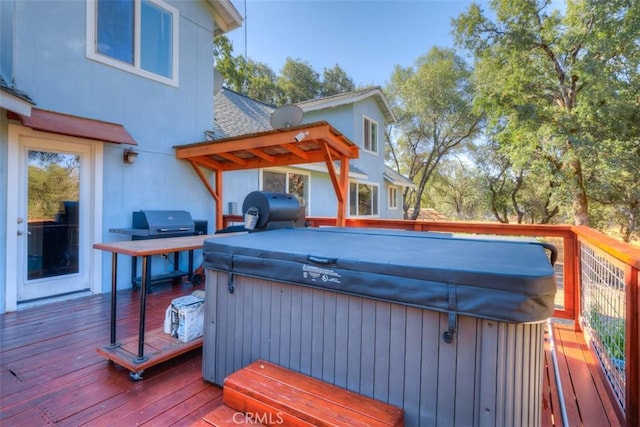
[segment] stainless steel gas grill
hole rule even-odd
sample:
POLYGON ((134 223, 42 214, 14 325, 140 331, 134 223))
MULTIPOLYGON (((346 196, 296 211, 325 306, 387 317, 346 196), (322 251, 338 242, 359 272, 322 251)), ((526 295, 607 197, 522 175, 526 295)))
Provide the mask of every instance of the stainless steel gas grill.
MULTIPOLYGON (((142 210, 132 212, 132 228, 115 228, 108 230, 113 233, 130 235, 133 240, 141 240, 199 235, 207 234, 207 221, 194 221, 190 213, 183 210, 142 210)), ((188 272, 179 270, 179 252, 173 252, 173 271, 148 276, 147 284, 151 284, 176 279, 187 275, 190 281, 193 271, 193 250, 189 250, 188 255, 188 272)), ((133 286, 140 286, 142 279, 137 276, 138 264, 137 256, 132 257, 131 277, 133 286)), ((164 253, 163 257, 169 256, 164 253)), ((150 268, 148 274, 152 273, 150 268)))

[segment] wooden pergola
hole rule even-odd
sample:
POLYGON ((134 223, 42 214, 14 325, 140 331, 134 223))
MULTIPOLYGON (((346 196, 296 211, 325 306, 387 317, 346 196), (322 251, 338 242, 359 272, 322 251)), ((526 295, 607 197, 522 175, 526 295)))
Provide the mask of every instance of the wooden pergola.
POLYGON ((289 128, 273 130, 210 141, 205 141, 186 145, 176 146, 176 157, 189 162, 215 201, 216 207, 216 228, 221 228, 223 222, 222 205, 222 176, 224 171, 242 170, 320 162, 325 162, 338 202, 337 223, 340 227, 345 225, 349 167, 349 160, 359 157, 358 147, 345 136, 325 121, 321 121, 289 128), (212 170, 215 175, 215 188, 211 184, 202 169, 212 170), (339 161, 340 167, 339 173, 336 169, 335 161, 339 161))

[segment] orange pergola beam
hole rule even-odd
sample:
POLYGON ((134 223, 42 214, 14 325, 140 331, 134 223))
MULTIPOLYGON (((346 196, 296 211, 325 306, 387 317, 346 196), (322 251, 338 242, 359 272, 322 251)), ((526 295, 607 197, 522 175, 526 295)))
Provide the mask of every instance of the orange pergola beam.
POLYGON ((330 178, 335 191, 338 203, 337 216, 337 226, 344 227, 346 224, 346 192, 348 185, 349 160, 347 156, 340 156, 340 173, 338 178, 335 168, 332 155, 328 145, 325 142, 322 146, 325 157, 325 161, 330 178))
MULTIPOLYGON (((285 141, 293 143, 296 135, 300 132, 301 127, 289 130, 284 130, 270 131, 260 134, 229 138, 217 141, 210 144, 200 144, 191 146, 177 147, 176 152, 176 158, 187 158, 197 156, 205 156, 254 149, 261 149, 281 145, 285 141)), ((326 124, 318 124, 305 128, 307 133, 305 140, 321 140, 331 138, 330 125, 326 124)))
POLYGON ((217 204, 219 204, 220 200, 220 190, 218 187, 218 181, 216 178, 216 189, 213 188, 204 174, 198 165, 195 161, 190 160, 190 164, 198 176, 205 186, 206 188, 217 204))
POLYGON ((211 185, 207 178, 204 174, 201 169, 195 161, 189 160, 190 164, 214 200, 215 202, 216 229, 220 229, 222 224, 223 218, 221 198, 222 192, 222 170, 218 169, 214 169, 213 171, 215 175, 215 190, 211 185))

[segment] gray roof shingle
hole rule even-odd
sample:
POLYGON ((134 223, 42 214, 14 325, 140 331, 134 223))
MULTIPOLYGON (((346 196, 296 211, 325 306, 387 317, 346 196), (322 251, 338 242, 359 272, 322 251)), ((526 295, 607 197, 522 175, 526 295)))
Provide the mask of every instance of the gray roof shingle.
POLYGON ((218 139, 225 138, 271 130, 270 119, 271 114, 276 108, 276 107, 240 94, 232 90, 223 87, 214 98, 214 128, 210 135, 213 139, 218 139))
POLYGON ((34 105, 35 105, 34 101, 24 92, 18 89, 14 86, 8 84, 2 75, 0 75, 0 90, 1 90, 34 105))
POLYGON ((395 185, 407 187, 415 187, 415 184, 405 176, 398 173, 394 170, 388 166, 385 166, 385 170, 383 173, 383 177, 388 181, 395 185))

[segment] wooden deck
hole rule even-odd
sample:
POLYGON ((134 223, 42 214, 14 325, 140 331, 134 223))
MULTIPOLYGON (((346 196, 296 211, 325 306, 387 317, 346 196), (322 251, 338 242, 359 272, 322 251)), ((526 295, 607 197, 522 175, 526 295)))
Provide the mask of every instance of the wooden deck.
MULTIPOLYGON (((6 314, 0 316, 0 423, 3 427, 14 426, 34 426, 58 424, 68 426, 89 425, 93 426, 112 425, 130 426, 141 424, 160 426, 194 424, 221 403, 221 388, 203 381, 201 370, 201 349, 196 350, 145 371, 142 381, 133 382, 129 378, 128 371, 109 362, 95 351, 98 347, 109 343, 109 294, 102 294, 6 314)), ((146 318, 149 329, 162 325, 165 310, 173 298, 189 293, 194 289, 190 284, 174 285, 159 285, 148 297, 146 318)), ((118 339, 137 334, 139 299, 138 291, 118 291, 118 339)))
MULTIPOLYGON (((96 353, 96 348, 109 342, 109 294, 101 294, 0 315, 0 423, 3 427, 33 425, 97 426, 108 425, 190 425, 198 422, 207 414, 222 404, 222 388, 206 383, 201 376, 201 350, 197 349, 177 358, 146 370, 141 381, 131 381, 126 370, 109 362, 96 353)), ((581 335, 564 326, 555 326, 555 341, 570 425, 600 426, 619 425, 614 408, 604 389, 601 376, 581 335)), ((173 298, 190 293, 194 287, 187 283, 170 286, 158 285, 148 297, 147 326, 152 329, 162 324, 165 309, 173 298)), ((118 291, 118 340, 137 333, 139 298, 137 290, 118 291)), ((549 351, 544 355, 547 363, 543 399, 543 426, 562 425, 556 386, 549 351)))
MULTIPOLYGON (((588 426, 601 427, 622 425, 617 412, 606 390, 603 376, 594 356, 585 342, 583 334, 575 331, 572 326, 554 323, 554 339, 559 376, 561 382, 565 411, 569 426, 588 426)), ((543 409, 542 426, 563 426, 560 405, 560 398, 553 368, 549 339, 547 338, 545 348, 545 374, 543 390, 543 409)))

